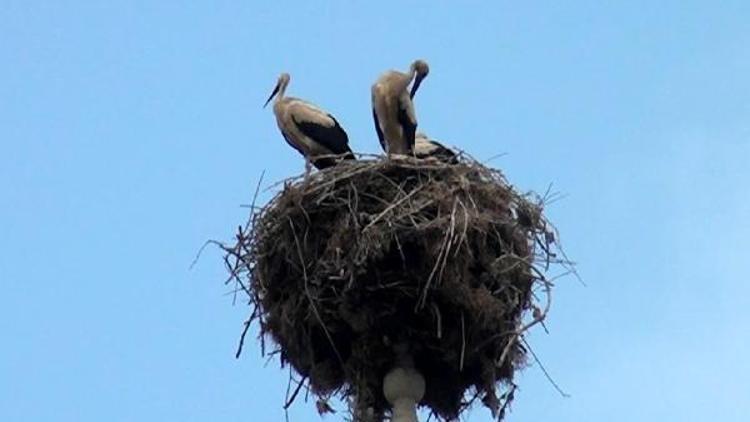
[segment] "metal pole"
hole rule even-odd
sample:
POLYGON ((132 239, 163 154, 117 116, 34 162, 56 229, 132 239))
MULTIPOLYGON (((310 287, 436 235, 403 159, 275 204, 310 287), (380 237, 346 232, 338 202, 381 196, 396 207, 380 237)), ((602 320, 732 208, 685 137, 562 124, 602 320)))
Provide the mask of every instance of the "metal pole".
POLYGON ((408 348, 402 344, 394 347, 397 353, 397 357, 396 366, 384 377, 383 386, 383 390, 385 397, 392 406, 392 412, 393 416, 390 422, 418 422, 416 409, 417 405, 424 395, 425 391, 425 382, 424 378, 414 367, 412 357, 407 353, 408 348))

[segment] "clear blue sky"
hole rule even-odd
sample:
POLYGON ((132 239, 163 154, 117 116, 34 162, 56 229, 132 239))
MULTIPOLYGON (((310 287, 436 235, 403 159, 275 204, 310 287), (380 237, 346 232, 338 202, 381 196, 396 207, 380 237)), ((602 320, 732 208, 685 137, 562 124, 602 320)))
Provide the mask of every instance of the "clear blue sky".
MULTIPOLYGON (((261 107, 281 71, 291 72, 290 94, 311 100, 334 113, 349 133, 355 151, 378 152, 369 109, 369 86, 382 70, 406 67, 413 58, 427 58, 432 69, 419 94, 417 105, 422 130, 481 158, 508 153, 494 161, 520 189, 544 190, 550 182, 568 196, 548 209, 589 287, 569 278, 558 285, 548 335, 538 331, 529 339, 555 379, 573 397, 561 399, 536 366, 525 371, 509 421, 746 421, 750 412, 750 322, 747 275, 750 208, 750 2, 745 1, 511 2, 284 2, 69 1, 4 0, 0 5, 0 318, 0 421, 279 421, 287 377, 274 360, 266 365, 253 343, 239 361, 232 358, 247 308, 230 304, 219 252, 209 249, 192 272, 187 267, 206 238, 230 239, 235 226, 245 221, 251 194, 263 169, 268 183, 302 171, 304 163, 279 137, 271 111, 261 107)), ((318 421, 313 404, 300 401, 291 410, 292 421, 318 421)), ((489 421, 489 413, 477 407, 467 420, 489 421)))

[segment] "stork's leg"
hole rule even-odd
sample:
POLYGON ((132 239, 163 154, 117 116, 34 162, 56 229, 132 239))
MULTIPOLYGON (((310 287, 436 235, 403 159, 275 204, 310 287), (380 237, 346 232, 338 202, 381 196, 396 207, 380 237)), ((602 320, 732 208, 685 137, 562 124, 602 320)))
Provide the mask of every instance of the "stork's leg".
POLYGON ((312 169, 312 164, 310 159, 306 156, 305 157, 305 170, 303 179, 302 184, 302 190, 306 192, 308 186, 310 182, 310 176, 312 169))
POLYGON ((309 176, 312 170, 312 165, 311 160, 307 157, 305 157, 305 177, 304 175, 305 180, 308 179, 309 176))

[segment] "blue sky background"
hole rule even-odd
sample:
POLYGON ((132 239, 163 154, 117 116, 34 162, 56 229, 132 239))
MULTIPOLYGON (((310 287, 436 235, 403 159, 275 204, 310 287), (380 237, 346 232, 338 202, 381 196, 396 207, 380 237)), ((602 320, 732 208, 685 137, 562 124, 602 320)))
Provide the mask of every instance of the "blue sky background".
MULTIPOLYGON (((289 93, 318 103, 339 117, 357 151, 378 152, 369 109, 369 86, 384 69, 405 67, 416 57, 428 59, 432 72, 421 88, 417 103, 421 129, 482 159, 507 152, 495 162, 519 188, 543 191, 550 182, 567 197, 547 210, 589 287, 569 278, 559 284, 549 322, 550 336, 536 331, 529 339, 553 377, 573 397, 561 399, 536 366, 524 371, 510 421, 552 420, 561 421, 746 421, 750 411, 750 319, 747 276, 750 206, 750 3, 746 1, 498 2, 332 1, 328 2, 22 1, 0 1, 0 314, 0 421, 282 421, 286 376, 275 360, 267 364, 253 343, 239 361, 233 355, 247 307, 230 305, 219 252, 209 249, 192 272, 187 270, 199 246, 208 238, 228 239, 248 214, 245 208, 263 169, 268 183, 302 171, 303 162, 278 134, 271 111, 261 107, 281 71, 292 73, 289 93)), ((312 403, 297 402, 290 411, 291 421, 320 421, 312 403)), ((489 413, 477 407, 468 421, 489 421, 489 413)))

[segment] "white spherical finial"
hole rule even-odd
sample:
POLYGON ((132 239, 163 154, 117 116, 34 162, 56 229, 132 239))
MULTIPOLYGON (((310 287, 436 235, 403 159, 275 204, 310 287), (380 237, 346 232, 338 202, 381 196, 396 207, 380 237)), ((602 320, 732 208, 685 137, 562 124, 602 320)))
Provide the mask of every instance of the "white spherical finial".
POLYGON ((423 398, 425 391, 425 381, 423 376, 410 365, 404 365, 404 362, 410 362, 411 358, 405 359, 403 354, 399 360, 401 365, 393 369, 384 377, 383 386, 383 390, 385 397, 392 406, 393 413, 392 422, 418 422, 417 418, 416 407, 417 403, 423 398))

